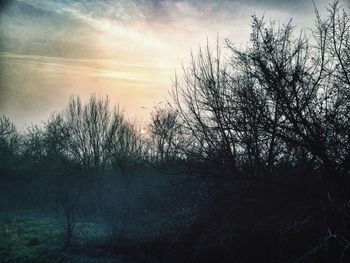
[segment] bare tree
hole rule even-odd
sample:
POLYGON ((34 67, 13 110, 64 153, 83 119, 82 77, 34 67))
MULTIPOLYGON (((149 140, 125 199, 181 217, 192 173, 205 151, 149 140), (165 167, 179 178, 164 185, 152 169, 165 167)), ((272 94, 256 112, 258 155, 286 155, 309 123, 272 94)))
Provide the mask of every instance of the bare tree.
MULTIPOLYGON (((229 218, 229 222, 238 220, 239 206, 251 206, 245 199, 251 200, 255 209, 264 208, 256 213, 257 221, 264 220, 270 215, 268 211, 278 214, 267 201, 273 194, 267 191, 279 192, 277 186, 299 195, 285 198, 292 203, 301 198, 317 211, 322 210, 323 215, 310 215, 302 220, 309 225, 310 217, 323 223, 314 236, 326 245, 330 237, 341 243, 339 249, 347 250, 349 242, 340 240, 349 230, 347 226, 337 221, 346 222, 348 218, 350 145, 349 137, 350 123, 349 77, 350 23, 348 14, 336 0, 329 8, 327 17, 323 18, 316 12, 316 26, 310 31, 303 31, 297 34, 291 22, 283 25, 273 21, 269 24, 266 20, 253 17, 250 43, 243 49, 235 48, 231 42, 227 41, 227 46, 232 52, 226 64, 220 61, 219 51, 213 53, 209 47, 204 51, 200 50, 197 57, 192 59, 191 67, 184 70, 184 77, 183 81, 175 80, 173 92, 174 108, 178 111, 183 123, 184 135, 192 138, 192 144, 186 150, 186 157, 191 158, 201 165, 201 174, 212 176, 223 175, 235 175, 228 178, 241 184, 233 184, 238 195, 236 202, 229 202, 227 209, 232 209, 232 203, 239 203, 237 210, 229 218), (216 164, 205 170, 205 164, 211 162, 216 164), (307 167, 306 172, 300 172, 299 167, 307 167), (316 207, 320 202, 322 209, 316 207)), ((212 216, 213 226, 218 221, 216 214, 212 216)), ((221 195, 226 199, 234 194, 221 195)), ((220 205, 216 203, 208 211, 220 205)), ((249 223, 243 221, 244 228, 249 223)), ((221 185, 216 189, 225 189, 221 185)), ((324 244, 316 249, 324 248, 324 244)), ((213 230, 218 231, 219 226, 213 230)))
POLYGON ((78 206, 81 200, 85 178, 84 177, 83 170, 79 162, 71 156, 68 149, 69 145, 69 139, 67 129, 63 122, 62 116, 58 114, 50 116, 51 117, 42 129, 36 128, 30 137, 33 144, 34 154, 38 154, 37 148, 41 149, 40 153, 44 159, 45 165, 49 167, 49 172, 53 179, 54 185, 47 187, 52 190, 54 194, 55 207, 63 214, 64 218, 64 223, 63 223, 65 235, 63 248, 65 249, 70 247, 74 234, 74 230, 78 221, 78 206), (40 146, 35 147, 36 143, 40 146))
MULTIPOLYGON (((16 128, 12 122, 8 118, 4 116, 0 116, 0 180, 1 192, 3 191, 5 192, 8 186, 8 182, 12 182, 14 180, 14 176, 13 176, 18 168, 18 162, 20 153, 21 143, 21 137, 17 132, 16 128)), ((5 207, 9 207, 12 200, 4 197, 7 195, 3 195, 0 202, 0 211, 5 207)))
POLYGON ((237 139, 237 135, 232 122, 235 110, 235 106, 229 98, 233 95, 230 76, 229 76, 227 67, 221 60, 220 50, 218 44, 214 54, 208 44, 204 50, 200 49, 196 58, 192 55, 191 65, 188 69, 184 69, 184 79, 181 83, 176 77, 174 84, 174 88, 172 94, 175 109, 179 112, 185 131, 184 135, 188 137, 191 142, 191 146, 186 149, 188 158, 194 157, 201 160, 215 159, 218 165, 225 167, 225 174, 237 173, 238 148, 237 139))
POLYGON ((146 152, 143 143, 140 132, 136 125, 129 124, 128 122, 124 122, 116 134, 111 147, 111 163, 112 169, 119 172, 124 173, 127 168, 132 168, 136 167, 141 164, 145 157, 146 152))
POLYGON ((237 68, 238 74, 233 78, 241 78, 242 74, 248 78, 251 84, 249 95, 258 94, 246 102, 257 110, 250 113, 251 118, 259 116, 260 126, 273 137, 278 138, 284 142, 304 149, 318 158, 325 171, 328 178, 340 187, 344 186, 345 182, 343 176, 347 172, 344 168, 348 162, 349 151, 342 146, 348 144, 349 102, 347 95, 348 85, 347 81, 348 75, 347 63, 349 46, 348 16, 345 12, 340 10, 336 1, 331 7, 328 19, 324 20, 317 16, 316 28, 313 32, 315 39, 316 46, 311 46, 307 37, 303 33, 296 39, 293 35, 293 28, 291 24, 277 27, 273 24, 268 27, 263 19, 253 18, 253 31, 251 35, 251 46, 243 51, 234 48, 228 43, 234 53, 232 67, 237 68))
POLYGON ((0 116, 0 147, 4 150, 9 150, 14 149, 14 147, 18 146, 19 138, 15 125, 6 117, 4 116, 0 116))
POLYGON ((181 158, 184 147, 183 135, 182 126, 179 120, 179 116, 178 112, 173 110, 169 108, 162 108, 156 107, 151 115, 151 122, 149 125, 149 129, 151 144, 153 146, 153 150, 151 154, 153 161, 159 164, 170 163, 177 159, 181 158))
POLYGON ((101 205, 103 177, 106 173, 107 169, 111 164, 113 154, 120 138, 120 134, 124 132, 125 127, 127 124, 121 112, 116 109, 111 109, 108 98, 103 99, 92 96, 84 106, 79 98, 71 98, 68 106, 65 111, 60 114, 61 122, 66 140, 66 155, 80 165, 83 171, 85 177, 97 181, 97 198, 101 205))

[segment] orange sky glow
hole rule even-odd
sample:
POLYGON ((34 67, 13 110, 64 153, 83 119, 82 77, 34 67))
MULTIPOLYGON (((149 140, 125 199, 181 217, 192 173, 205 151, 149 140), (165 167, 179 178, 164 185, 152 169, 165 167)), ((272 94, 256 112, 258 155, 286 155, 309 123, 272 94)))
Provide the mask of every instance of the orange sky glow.
POLYGON ((245 45, 249 37, 249 22, 252 14, 262 15, 283 21, 293 18, 294 24, 304 26, 312 25, 314 19, 309 15, 314 11, 312 1, 295 1, 295 5, 291 5, 286 1, 269 0, 264 5, 259 1, 155 1, 61 1, 17 0, 9 3, 3 7, 0 16, 0 32, 1 36, 0 47, 0 113, 7 115, 22 127, 45 120, 52 112, 61 110, 66 104, 70 95, 80 95, 84 101, 92 93, 103 96, 108 95, 111 101, 125 110, 129 119, 143 122, 147 120, 153 107, 167 98, 175 72, 181 75, 182 65, 186 66, 189 60, 191 50, 196 51, 200 45, 205 45, 207 41, 215 45, 217 37, 221 46, 225 52, 225 39, 228 38, 238 46, 245 45))

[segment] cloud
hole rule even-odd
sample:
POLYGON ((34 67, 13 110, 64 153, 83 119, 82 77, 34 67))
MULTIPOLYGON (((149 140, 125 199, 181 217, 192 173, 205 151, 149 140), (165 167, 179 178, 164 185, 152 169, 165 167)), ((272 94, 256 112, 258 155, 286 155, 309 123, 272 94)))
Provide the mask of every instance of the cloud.
POLYGON ((132 64, 110 59, 73 59, 56 57, 52 57, 33 55, 22 55, 4 52, 0 52, 0 63, 9 64, 39 71, 41 71, 46 74, 59 75, 63 76, 68 74, 77 75, 83 77, 105 77, 114 78, 131 81, 151 82, 155 81, 155 76, 160 70, 164 70, 163 65, 149 64, 132 64))
MULTIPOLYGON (((218 33, 221 40, 228 38, 238 45, 246 42, 249 37, 249 21, 252 14, 263 15, 279 20, 285 21, 292 17, 298 26, 310 26, 313 22, 313 14, 314 10, 312 0, 289 1, 285 0, 169 0, 121 0, 117 1, 103 0, 99 1, 93 0, 12 0, 0 13, 0 111, 15 117, 20 123, 28 119, 41 119, 64 104, 69 95, 76 94, 87 97, 91 92, 104 92, 127 107, 133 104, 135 115, 138 108, 137 103, 150 107, 155 99, 164 96, 171 86, 171 75, 188 61, 191 48, 195 50, 208 39, 211 43, 215 42, 218 33)), ((324 1, 320 0, 316 3, 322 9, 324 1)))

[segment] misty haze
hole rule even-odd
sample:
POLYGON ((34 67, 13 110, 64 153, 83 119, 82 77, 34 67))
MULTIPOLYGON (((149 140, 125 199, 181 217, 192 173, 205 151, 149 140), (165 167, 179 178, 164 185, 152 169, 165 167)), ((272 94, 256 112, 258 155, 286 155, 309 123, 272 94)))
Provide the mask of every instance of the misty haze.
POLYGON ((0 263, 69 262, 75 263, 132 262, 277 262, 350 262, 350 4, 348 0, 266 0, 202 0, 119 0, 76 0, 6 0, 0 2, 0 263))

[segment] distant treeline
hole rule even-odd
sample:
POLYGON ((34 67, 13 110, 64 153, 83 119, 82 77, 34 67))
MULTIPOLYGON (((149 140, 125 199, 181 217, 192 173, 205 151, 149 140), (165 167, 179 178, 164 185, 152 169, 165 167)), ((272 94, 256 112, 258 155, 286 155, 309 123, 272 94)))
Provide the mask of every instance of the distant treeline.
POLYGON ((35 177, 38 173, 56 177, 56 197, 67 219, 67 247, 73 234, 76 204, 84 195, 87 185, 93 189, 97 210, 105 187, 104 178, 139 168, 158 169, 166 173, 179 173, 188 175, 188 180, 214 179, 215 184, 208 192, 210 199, 194 224, 172 243, 169 262, 186 260, 202 262, 209 258, 222 259, 216 262, 246 262, 250 260, 291 262, 300 261, 334 262, 349 257, 350 236, 350 19, 348 10, 336 2, 328 6, 328 14, 321 17, 316 9, 314 27, 296 33, 292 23, 280 24, 253 17, 251 24, 252 29, 249 42, 245 48, 238 49, 226 39, 227 56, 223 57, 219 46, 212 48, 208 45, 191 56, 191 65, 185 69, 183 78, 176 78, 166 107, 155 108, 146 129, 128 121, 118 108, 112 108, 107 98, 92 96, 88 102, 82 103, 79 97, 72 97, 64 111, 53 115, 44 125, 31 127, 25 132, 19 133, 7 117, 0 118, 0 185, 22 179, 24 173, 35 177))

